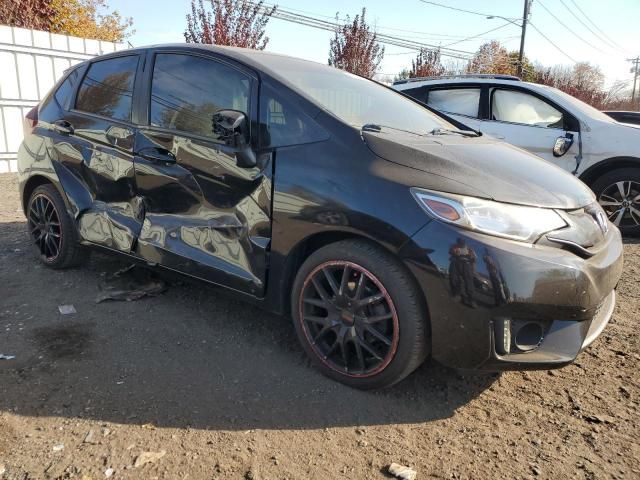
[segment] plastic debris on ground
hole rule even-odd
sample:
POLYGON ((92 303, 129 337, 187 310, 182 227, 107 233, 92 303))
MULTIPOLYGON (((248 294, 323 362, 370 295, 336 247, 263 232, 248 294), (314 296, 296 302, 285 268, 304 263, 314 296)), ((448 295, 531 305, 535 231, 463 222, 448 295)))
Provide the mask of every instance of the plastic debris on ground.
POLYGON ((417 476, 417 472, 410 468, 396 463, 392 463, 388 468, 388 472, 392 475, 399 479, 404 480, 415 480, 417 476))
POLYGON ((108 300, 131 301, 137 300, 144 297, 151 297, 156 296, 164 292, 167 288, 166 282, 159 278, 151 271, 135 265, 131 265, 107 276, 100 286, 100 292, 96 298, 96 304, 108 300))
POLYGON ((15 355, 12 355, 0 354, 0 360, 12 360, 16 358, 15 355))
POLYGON ((76 309, 75 309, 74 305, 59 305, 58 308, 60 314, 65 315, 73 314, 77 313, 76 309))

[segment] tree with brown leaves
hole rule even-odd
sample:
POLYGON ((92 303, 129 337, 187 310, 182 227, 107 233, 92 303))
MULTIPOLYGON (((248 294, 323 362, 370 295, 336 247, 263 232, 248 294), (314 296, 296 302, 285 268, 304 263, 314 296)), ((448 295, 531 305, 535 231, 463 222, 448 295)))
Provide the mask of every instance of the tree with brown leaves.
POLYGON ((422 77, 435 77, 443 75, 446 71, 445 67, 441 64, 441 53, 439 49, 421 49, 416 58, 412 62, 412 67, 409 73, 409 78, 422 77))
POLYGON ((507 49, 497 41, 493 40, 482 45, 480 47, 468 64, 466 68, 466 73, 481 74, 514 74, 515 67, 511 60, 507 49))
POLYGON ((51 5, 51 0, 2 0, 0 3, 0 24, 32 29, 49 31, 55 15, 55 11, 51 5))
POLYGON ((363 8, 361 14, 355 16, 352 23, 348 15, 346 19, 346 24, 336 27, 335 36, 330 42, 329 65, 369 78, 373 77, 384 55, 384 49, 377 41, 377 35, 368 25, 365 20, 366 9, 363 8))
POLYGON ((187 15, 187 28, 184 34, 187 43, 199 43, 232 46, 263 50, 266 46, 269 39, 265 35, 265 28, 270 18, 276 11, 276 5, 269 9, 263 6, 262 0, 256 3, 248 0, 210 0, 211 7, 210 11, 205 8, 203 0, 191 0, 191 13, 187 15))

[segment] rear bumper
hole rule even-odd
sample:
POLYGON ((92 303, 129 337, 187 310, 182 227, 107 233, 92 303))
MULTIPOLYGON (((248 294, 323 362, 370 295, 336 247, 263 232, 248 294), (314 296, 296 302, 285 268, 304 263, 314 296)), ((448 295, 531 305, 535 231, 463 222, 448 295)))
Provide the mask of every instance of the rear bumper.
POLYGON ((463 369, 500 370, 553 368, 569 363, 599 336, 611 318, 615 305, 615 289, 622 271, 622 244, 619 231, 612 227, 597 255, 586 259, 560 248, 525 244, 465 231, 437 222, 432 222, 416 234, 401 252, 404 261, 417 279, 427 299, 430 316, 433 358, 449 366, 463 369), (523 335, 532 330, 536 335, 523 335), (534 341, 525 342, 529 337, 534 341))

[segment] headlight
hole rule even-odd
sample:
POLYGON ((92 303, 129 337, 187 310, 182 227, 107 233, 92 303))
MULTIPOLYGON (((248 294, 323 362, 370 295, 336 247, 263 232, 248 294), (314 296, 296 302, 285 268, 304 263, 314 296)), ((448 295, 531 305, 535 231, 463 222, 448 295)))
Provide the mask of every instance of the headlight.
POLYGON ((467 229, 505 238, 532 243, 545 233, 564 227, 566 223, 557 212, 551 209, 515 205, 491 201, 478 198, 433 192, 416 188, 411 188, 412 193, 422 208, 435 217, 446 222, 454 224, 467 229))

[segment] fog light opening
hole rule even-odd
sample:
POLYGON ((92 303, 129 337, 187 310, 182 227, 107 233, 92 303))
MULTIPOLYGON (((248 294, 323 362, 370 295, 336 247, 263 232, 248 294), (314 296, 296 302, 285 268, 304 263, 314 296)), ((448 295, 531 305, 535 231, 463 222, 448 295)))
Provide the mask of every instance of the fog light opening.
POLYGON ((514 343, 519 350, 525 352, 536 349, 541 344, 544 333, 542 325, 536 322, 527 322, 520 327, 515 334, 514 343))

